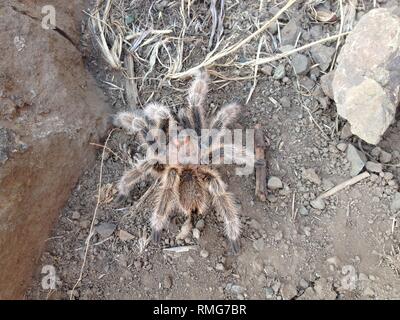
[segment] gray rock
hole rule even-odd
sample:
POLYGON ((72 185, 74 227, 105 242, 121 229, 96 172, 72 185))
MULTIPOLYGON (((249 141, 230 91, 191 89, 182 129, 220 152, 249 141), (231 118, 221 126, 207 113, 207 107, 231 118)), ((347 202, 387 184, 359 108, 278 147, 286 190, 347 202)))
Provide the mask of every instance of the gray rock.
POLYGON ((271 76, 273 72, 273 67, 270 66, 270 65, 267 65, 263 66, 260 70, 262 73, 268 76, 271 76))
POLYGON ((301 206, 299 210, 299 214, 303 216, 308 216, 309 214, 309 213, 306 207, 305 206, 301 206))
POLYGON ((309 287, 309 283, 304 279, 301 279, 299 283, 299 284, 301 288, 305 289, 309 287))
POLYGON ((289 97, 287 96, 283 96, 283 97, 279 99, 279 102, 283 108, 289 108, 291 105, 291 101, 289 97))
POLYGON ((163 282, 163 287, 167 289, 170 289, 172 286, 173 285, 171 276, 168 275, 164 277, 163 282))
POLYGON ((274 290, 272 288, 268 287, 265 290, 266 295, 266 299, 272 299, 274 295, 274 290))
POLYGON ((366 164, 366 169, 370 172, 379 173, 383 171, 383 166, 382 164, 370 161, 369 160, 366 164))
POLYGON ((320 210, 324 210, 326 206, 324 200, 319 198, 315 198, 317 199, 311 201, 310 204, 313 208, 320 210))
POLYGON ((274 69, 273 78, 277 80, 283 79, 285 76, 286 75, 285 66, 284 64, 280 64, 274 69))
POLYGON ((103 238, 107 238, 111 236, 114 232, 116 228, 116 226, 115 224, 107 223, 102 223, 95 227, 96 232, 103 238))
POLYGON ((353 137, 353 133, 351 131, 351 125, 347 122, 343 127, 340 134, 340 138, 341 140, 345 140, 351 137, 352 135, 353 137))
POLYGON ((337 149, 343 152, 346 151, 347 147, 347 144, 345 143, 340 143, 336 146, 337 148, 337 149))
POLYGON ((382 150, 380 154, 380 155, 379 159, 381 163, 387 163, 391 162, 392 156, 391 154, 383 150, 382 150))
POLYGON ((246 290, 246 288, 239 285, 232 285, 230 289, 230 291, 236 294, 243 294, 246 290))
POLYGON ((360 151, 351 144, 349 144, 347 150, 346 154, 347 158, 351 165, 350 174, 351 176, 355 176, 361 172, 361 171, 364 167, 367 161, 366 156, 360 151))
POLYGON ((194 239, 199 240, 200 238, 200 230, 196 228, 195 227, 192 231, 193 237, 194 239))
POLYGON ((203 219, 199 219, 201 220, 198 220, 195 226, 195 228, 196 228, 201 231, 202 230, 204 229, 205 223, 203 219))
POLYGON ((303 178, 309 181, 318 185, 322 184, 321 183, 321 179, 320 178, 313 168, 308 168, 310 169, 304 169, 302 173, 303 178))
POLYGON ((374 147, 371 151, 370 153, 373 157, 378 158, 380 155, 382 151, 383 150, 379 147, 374 147))
POLYGON ((72 214, 72 219, 75 220, 79 220, 80 218, 80 213, 76 211, 75 210, 72 214))
POLYGON ((295 54, 292 59, 292 63, 294 70, 295 71, 297 75, 302 75, 307 73, 309 69, 310 65, 310 62, 307 56, 302 54, 295 54))
POLYGON ((220 271, 224 271, 225 269, 224 265, 221 263, 217 263, 215 269, 216 267, 216 270, 220 271))
POLYGON ((396 192, 394 196, 394 198, 391 204, 391 209, 392 211, 396 211, 400 210, 400 192, 396 192))
POLYGON ((273 190, 282 189, 283 187, 282 180, 281 182, 280 178, 273 176, 271 176, 268 180, 267 187, 268 185, 268 189, 273 190))
POLYGON ((335 50, 333 47, 329 47, 321 44, 320 44, 313 46, 311 49, 311 54, 314 60, 319 66, 321 70, 326 71, 329 67, 332 61, 332 60, 335 50))
POLYGON ((281 294, 285 300, 289 300, 292 299, 297 296, 297 290, 295 286, 291 284, 284 284, 281 290, 281 294))
POLYGON ((334 76, 334 72, 332 71, 328 73, 321 76, 320 81, 321 87, 325 95, 329 97, 329 98, 333 100, 334 98, 334 96, 332 84, 334 76))
POLYGON ((400 59, 400 17, 396 15, 387 9, 373 9, 362 17, 347 39, 338 57, 338 63, 333 82, 333 88, 338 114, 350 122, 352 133, 371 144, 377 144, 386 130, 394 121, 396 108, 399 103, 400 71, 398 67, 400 59))
POLYGON ((200 256, 203 258, 207 258, 209 256, 209 252, 207 250, 203 249, 200 251, 200 256))
POLYGON ((263 250, 265 246, 264 240, 261 238, 255 241, 253 241, 253 246, 257 252, 258 250, 259 252, 263 250))
POLYGON ((292 19, 283 27, 281 31, 281 35, 282 45, 294 45, 299 34, 300 30, 295 20, 292 19))

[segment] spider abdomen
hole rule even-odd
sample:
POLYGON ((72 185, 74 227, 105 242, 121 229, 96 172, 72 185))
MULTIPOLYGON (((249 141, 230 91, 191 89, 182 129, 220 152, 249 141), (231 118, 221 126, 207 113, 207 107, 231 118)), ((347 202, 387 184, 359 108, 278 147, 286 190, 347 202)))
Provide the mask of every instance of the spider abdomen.
POLYGON ((181 176, 179 187, 179 201, 185 213, 189 215, 195 212, 201 214, 205 211, 206 207, 205 199, 207 198, 207 193, 205 189, 195 171, 188 169, 182 171, 181 176))

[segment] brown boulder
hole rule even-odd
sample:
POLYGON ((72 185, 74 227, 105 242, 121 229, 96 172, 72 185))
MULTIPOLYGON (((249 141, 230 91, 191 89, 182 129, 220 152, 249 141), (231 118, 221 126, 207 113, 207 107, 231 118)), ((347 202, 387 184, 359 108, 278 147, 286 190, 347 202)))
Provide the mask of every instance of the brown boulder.
POLYGON ((106 121, 108 108, 101 93, 84 67, 80 53, 75 46, 78 42, 81 19, 81 11, 85 1, 22 1, 7 1, 0 5, 0 41, 1 45, 0 78, 0 299, 22 298, 29 283, 33 270, 60 210, 64 205, 73 187, 84 169, 93 162, 95 153, 89 142, 96 142, 104 135, 107 129, 106 121), (40 14, 42 5, 54 4, 57 14, 57 30, 44 30, 41 26, 40 14))

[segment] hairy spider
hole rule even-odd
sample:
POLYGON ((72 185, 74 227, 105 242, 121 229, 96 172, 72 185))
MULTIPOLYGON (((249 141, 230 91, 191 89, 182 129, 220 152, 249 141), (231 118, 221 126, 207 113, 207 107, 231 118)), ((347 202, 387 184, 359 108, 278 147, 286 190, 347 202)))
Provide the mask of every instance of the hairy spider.
MULTIPOLYGON (((200 70, 188 92, 188 105, 175 112, 169 107, 156 103, 150 103, 143 110, 132 112, 120 112, 114 118, 114 125, 121 127, 131 133, 137 133, 142 143, 148 150, 152 150, 144 159, 136 161, 133 167, 124 173, 118 184, 119 199, 123 199, 128 196, 134 185, 149 175, 155 177, 158 184, 156 191, 156 205, 151 217, 151 223, 153 240, 159 242, 162 230, 165 225, 172 210, 177 209, 183 212, 187 217, 185 225, 190 232, 192 214, 204 214, 210 202, 224 221, 225 227, 225 233, 230 242, 234 253, 238 252, 240 248, 239 238, 241 227, 237 205, 232 194, 228 192, 225 184, 216 170, 212 168, 209 162, 193 162, 176 155, 190 154, 201 146, 201 151, 196 154, 197 159, 210 159, 217 150, 223 152, 222 158, 232 161, 237 160, 238 154, 233 155, 234 145, 228 144, 216 146, 214 142, 221 138, 227 128, 236 118, 240 110, 240 105, 236 103, 225 105, 218 111, 210 112, 206 106, 206 97, 208 89, 208 73, 204 70, 200 70), (182 137, 179 133, 188 129, 192 133, 202 137, 201 142, 188 136, 182 137), (156 153, 150 141, 157 143, 158 153, 156 153), (172 135, 174 128, 178 134, 172 135), (204 149, 204 141, 208 143, 204 149)), ((242 152, 239 156, 243 163, 245 157, 242 152)))

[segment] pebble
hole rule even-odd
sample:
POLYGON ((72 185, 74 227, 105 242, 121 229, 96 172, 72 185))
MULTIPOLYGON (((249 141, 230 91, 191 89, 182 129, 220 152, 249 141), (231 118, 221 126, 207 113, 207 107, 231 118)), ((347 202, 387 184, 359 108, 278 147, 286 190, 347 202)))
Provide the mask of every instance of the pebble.
POLYGON ((239 295, 244 293, 246 290, 246 288, 239 285, 233 285, 230 287, 230 291, 234 293, 239 295))
POLYGON ((359 174, 364 167, 367 161, 366 156, 360 151, 351 144, 349 144, 347 149, 346 156, 351 165, 350 175, 354 177, 355 176, 359 174))
POLYGON ((400 210, 400 192, 396 192, 394 196, 393 200, 391 204, 391 210, 394 211, 400 210))
POLYGON ((281 44, 284 45, 294 45, 300 31, 298 26, 297 25, 295 20, 291 20, 282 28, 281 33, 281 44))
POLYGON ((274 295, 274 290, 272 288, 268 287, 265 289, 266 299, 272 299, 274 295))
POLYGON ((392 157, 392 155, 391 154, 387 152, 382 150, 380 154, 380 162, 383 163, 389 163, 391 161, 392 157))
POLYGON ((205 221, 203 219, 199 219, 201 220, 198 220, 195 226, 195 228, 201 231, 203 230, 205 225, 205 221))
POLYGON ((300 287, 304 289, 308 288, 309 286, 308 282, 304 279, 301 279, 299 283, 300 287))
POLYGON ((80 216, 80 213, 76 211, 75 210, 72 214, 72 219, 75 220, 79 220, 80 216))
POLYGON ((343 152, 346 151, 347 147, 347 144, 345 143, 340 143, 336 146, 337 148, 337 149, 343 152))
POLYGON ((103 238, 107 238, 111 236, 114 232, 116 228, 116 226, 115 224, 107 223, 102 223, 95 227, 95 229, 99 235, 103 238))
POLYGON ((322 184, 321 183, 321 179, 320 178, 313 168, 308 168, 310 169, 304 169, 302 173, 303 178, 309 181, 318 185, 322 184))
POLYGON ((220 271, 224 271, 225 269, 224 265, 221 263, 217 263, 216 266, 216 270, 220 271))
POLYGON ((279 80, 284 78, 286 74, 285 67, 282 63, 275 68, 273 75, 273 77, 275 80, 279 80))
POLYGON ((119 230, 118 235, 119 239, 123 241, 128 241, 134 239, 134 236, 128 232, 123 230, 119 230))
POLYGON ((274 238, 276 242, 277 240, 277 242, 282 240, 283 238, 283 233, 282 231, 278 231, 275 235, 274 238))
POLYGON ((333 47, 329 47, 321 44, 320 44, 313 46, 311 49, 311 54, 314 60, 319 66, 322 71, 326 71, 329 67, 332 61, 333 55, 335 53, 335 49, 333 47))
POLYGON ((193 238, 197 240, 201 239, 200 238, 200 230, 196 228, 195 227, 192 231, 193 235, 193 238))
POLYGON ((264 240, 261 238, 255 241, 253 241, 253 246, 255 249, 255 250, 259 251, 259 252, 263 250, 265 246, 264 240))
POLYGON ((284 299, 289 300, 297 296, 297 290, 295 286, 291 284, 284 284, 281 290, 281 295, 282 295, 284 299))
POLYGON ((370 172, 379 173, 383 171, 383 165, 381 163, 371 162, 373 161, 368 161, 366 164, 366 169, 370 172))
POLYGON ((309 212, 305 206, 301 206, 299 210, 299 214, 303 216, 308 216, 309 214, 309 212))
POLYGON ((310 204, 313 208, 321 210, 324 210, 326 206, 324 200, 319 198, 316 199, 311 201, 310 204))
POLYGON ((310 65, 310 62, 307 56, 302 54, 295 54, 292 60, 292 64, 295 72, 296 72, 297 75, 303 75, 307 73, 309 69, 310 65))
POLYGON ((266 75, 269 76, 271 76, 273 72, 273 67, 272 67, 269 65, 265 65, 265 66, 261 68, 261 72, 266 75))
POLYGON ((283 184, 279 177, 271 176, 268 180, 268 189, 273 190, 281 189, 283 188, 283 184))
POLYGON ((173 283, 172 284, 172 280, 171 276, 168 276, 168 275, 164 277, 163 283, 163 287, 167 289, 170 289, 171 288, 173 283))
POLYGON ((207 250, 203 249, 200 251, 200 256, 203 258, 207 258, 209 256, 209 252, 207 250))
POLYGON ((379 147, 375 147, 370 151, 372 152, 370 152, 373 157, 378 158, 382 151, 383 150, 379 147))

